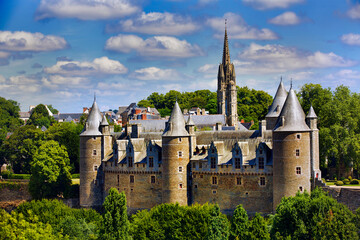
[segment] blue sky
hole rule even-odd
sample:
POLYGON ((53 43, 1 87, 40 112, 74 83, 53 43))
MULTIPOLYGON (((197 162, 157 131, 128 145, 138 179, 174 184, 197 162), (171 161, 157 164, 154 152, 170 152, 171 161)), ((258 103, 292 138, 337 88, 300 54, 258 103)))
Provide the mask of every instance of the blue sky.
POLYGON ((335 88, 342 83, 355 92, 360 92, 360 5, 359 1, 319 0, 171 0, 165 1, 135 0, 13 0, 0 2, 0 96, 18 101, 23 111, 27 111, 30 105, 51 104, 62 112, 82 112, 82 107, 91 105, 94 93, 102 110, 113 109, 145 98, 153 92, 165 93, 170 90, 191 91, 202 89, 216 90, 217 69, 222 56, 224 19, 227 19, 231 60, 235 66, 238 85, 266 91, 274 95, 281 75, 287 88, 292 78, 294 88, 299 89, 304 83, 318 83, 325 87, 335 88))

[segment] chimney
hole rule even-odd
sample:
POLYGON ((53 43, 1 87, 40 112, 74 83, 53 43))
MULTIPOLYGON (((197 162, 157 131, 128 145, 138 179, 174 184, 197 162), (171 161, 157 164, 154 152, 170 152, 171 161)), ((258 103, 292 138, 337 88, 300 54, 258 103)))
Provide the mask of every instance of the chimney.
POLYGON ((206 115, 206 113, 205 109, 202 109, 201 111, 201 115, 206 115))
POLYGON ((223 123, 220 122, 216 123, 216 131, 222 131, 222 124, 223 123))

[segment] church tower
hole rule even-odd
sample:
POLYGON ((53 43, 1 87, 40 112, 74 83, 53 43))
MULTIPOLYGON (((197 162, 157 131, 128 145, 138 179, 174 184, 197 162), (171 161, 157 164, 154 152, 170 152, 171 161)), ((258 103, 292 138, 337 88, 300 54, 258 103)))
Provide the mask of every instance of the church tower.
POLYGON ((175 203, 177 202, 181 205, 188 205, 188 173, 187 169, 189 162, 189 134, 186 130, 184 117, 178 104, 176 101, 172 113, 162 136, 162 184, 163 182, 162 191, 162 203, 175 203))
POLYGON ((234 65, 230 62, 230 58, 228 42, 227 30, 225 26, 224 46, 223 51, 222 63, 220 63, 218 71, 218 85, 217 94, 218 114, 225 114, 226 122, 228 126, 234 126, 236 130, 238 128, 237 99, 236 78, 234 65))

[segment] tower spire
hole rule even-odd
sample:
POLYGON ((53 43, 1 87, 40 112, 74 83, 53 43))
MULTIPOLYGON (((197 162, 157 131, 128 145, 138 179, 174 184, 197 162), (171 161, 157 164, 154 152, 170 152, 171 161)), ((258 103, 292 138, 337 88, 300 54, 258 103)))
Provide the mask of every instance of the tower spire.
POLYGON ((230 64, 230 57, 228 44, 227 29, 227 19, 225 19, 225 31, 224 40, 223 57, 222 64, 225 65, 230 64))

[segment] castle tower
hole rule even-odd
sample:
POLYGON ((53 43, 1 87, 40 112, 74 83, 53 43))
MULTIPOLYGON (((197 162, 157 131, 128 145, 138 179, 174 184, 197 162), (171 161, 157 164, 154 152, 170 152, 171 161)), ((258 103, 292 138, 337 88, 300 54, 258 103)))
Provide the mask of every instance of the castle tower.
POLYGON ((102 134, 99 130, 100 125, 101 121, 101 115, 95 98, 89 115, 85 125, 84 130, 80 135, 80 206, 85 207, 101 206, 103 198, 102 189, 102 185, 103 179, 101 162, 102 158, 102 134))
POLYGON ((176 102, 172 111, 172 113, 162 136, 162 180, 163 184, 162 189, 162 199, 163 203, 173 203, 177 202, 182 205, 188 205, 188 178, 187 169, 189 162, 189 134, 185 128, 185 121, 183 115, 177 102, 176 102))
POLYGON ((285 102, 276 125, 273 131, 273 206, 274 212, 282 197, 294 196, 298 191, 303 192, 304 190, 311 191, 310 178, 311 178, 310 161, 310 131, 311 131, 305 122, 305 116, 294 90, 291 88, 285 102))
POLYGON ((281 80, 274 98, 272 105, 271 105, 267 114, 265 118, 266 120, 266 130, 273 130, 275 126, 281 111, 285 102, 287 96, 287 92, 284 87, 283 85, 282 78, 281 80))
POLYGON ((310 149, 311 169, 311 177, 314 181, 312 183, 314 188, 315 184, 315 179, 321 180, 321 174, 319 162, 319 131, 317 127, 317 116, 312 106, 311 106, 307 116, 306 117, 306 122, 308 126, 311 130, 310 135, 310 149))
POLYGON ((224 44, 222 62, 219 66, 218 73, 218 85, 217 94, 218 114, 224 114, 226 118, 226 122, 228 126, 235 126, 235 129, 237 129, 238 116, 237 111, 237 96, 236 81, 235 70, 234 66, 230 61, 230 57, 228 44, 227 29, 225 28, 224 44))
POLYGON ((190 147, 190 157, 192 157, 196 147, 196 140, 195 129, 195 125, 192 119, 191 115, 189 115, 189 117, 186 123, 186 129, 190 136, 190 143, 189 141, 190 147))
POLYGON ((102 147, 101 154, 102 152, 101 158, 103 159, 110 155, 112 152, 112 137, 110 134, 110 127, 106 118, 106 117, 105 113, 102 118, 102 120, 100 124, 100 131, 102 134, 102 147))

